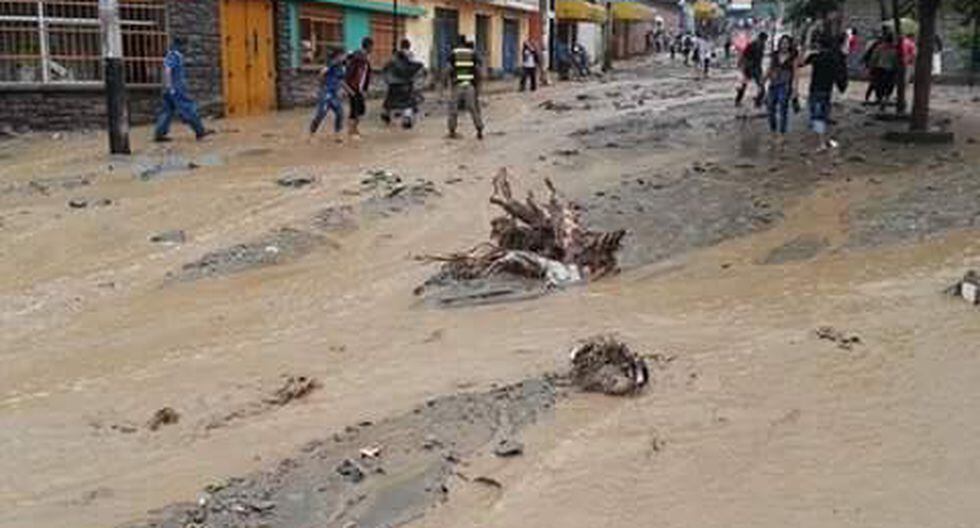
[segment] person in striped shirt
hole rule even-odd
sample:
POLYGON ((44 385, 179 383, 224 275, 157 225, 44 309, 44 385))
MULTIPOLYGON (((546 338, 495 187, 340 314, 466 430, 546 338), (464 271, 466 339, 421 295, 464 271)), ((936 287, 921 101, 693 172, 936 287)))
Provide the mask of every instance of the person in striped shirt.
POLYGON ((465 36, 460 35, 458 41, 449 58, 449 74, 451 85, 451 95, 449 105, 448 126, 450 138, 458 138, 457 130, 458 116, 460 110, 464 110, 470 114, 477 132, 477 138, 482 140, 484 126, 479 105, 478 92, 480 58, 476 52, 472 43, 467 40, 465 36))

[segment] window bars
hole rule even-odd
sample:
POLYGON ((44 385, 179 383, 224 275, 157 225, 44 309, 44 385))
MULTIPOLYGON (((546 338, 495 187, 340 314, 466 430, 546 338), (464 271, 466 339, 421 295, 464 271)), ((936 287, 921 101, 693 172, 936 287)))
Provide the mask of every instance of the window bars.
MULTIPOLYGON (((103 77, 102 54, 98 0, 0 0, 0 84, 99 84, 103 77)), ((160 83, 162 62, 168 43, 165 0, 120 0, 120 6, 126 82, 132 85, 155 85, 160 83)))

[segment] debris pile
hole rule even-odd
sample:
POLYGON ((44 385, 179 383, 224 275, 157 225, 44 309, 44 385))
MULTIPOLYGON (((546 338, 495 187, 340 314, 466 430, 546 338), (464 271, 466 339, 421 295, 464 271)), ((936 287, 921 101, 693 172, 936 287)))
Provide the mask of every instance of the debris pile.
POLYGON ((572 383, 581 390, 589 392, 599 392, 615 396, 634 394, 649 382, 649 371, 645 360, 630 350, 626 344, 612 336, 600 335, 589 338, 574 348, 571 354, 572 369, 570 375, 572 383))
POLYGON ((547 203, 539 204, 531 191, 523 202, 514 198, 505 168, 493 180, 493 193, 489 202, 504 210, 506 215, 494 218, 491 222, 490 242, 482 244, 469 251, 442 256, 423 256, 419 260, 442 263, 441 272, 415 291, 420 295, 427 286, 452 281, 463 282, 496 277, 541 280, 548 286, 562 286, 588 280, 594 280, 618 271, 617 254, 626 230, 607 232, 590 231, 583 226, 580 219, 581 210, 577 205, 560 199, 556 189, 550 180, 544 179, 551 195, 547 203))
POLYGON ((163 407, 155 412, 147 424, 147 428, 152 431, 156 431, 162 426, 176 424, 179 420, 180 416, 177 411, 170 407, 163 407))
POLYGON ((948 293, 954 296, 959 297, 974 305, 980 304, 980 274, 974 270, 969 270, 962 280, 958 282, 948 289, 948 293))
POLYGON ((225 426, 234 421, 263 414, 296 401, 304 398, 322 385, 316 378, 302 375, 283 376, 282 384, 260 400, 250 402, 224 415, 212 417, 205 425, 205 430, 217 429, 225 426))

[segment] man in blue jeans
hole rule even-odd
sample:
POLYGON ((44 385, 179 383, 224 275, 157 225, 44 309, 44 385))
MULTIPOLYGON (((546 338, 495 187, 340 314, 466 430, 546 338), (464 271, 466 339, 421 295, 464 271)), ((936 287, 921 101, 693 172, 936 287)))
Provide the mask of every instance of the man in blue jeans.
POLYGON ((807 57, 804 64, 813 67, 809 90, 809 101, 810 125, 817 138, 817 150, 820 151, 837 146, 835 141, 828 139, 828 130, 832 101, 832 93, 835 86, 843 93, 846 89, 848 84, 846 58, 840 50, 840 46, 827 36, 819 35, 816 51, 807 57))
POLYGON ((205 129, 198 114, 197 105, 187 94, 186 76, 183 55, 183 41, 179 38, 174 38, 170 49, 164 57, 162 106, 156 121, 154 141, 161 142, 171 141, 168 135, 171 122, 175 113, 193 130, 198 141, 215 132, 205 129))

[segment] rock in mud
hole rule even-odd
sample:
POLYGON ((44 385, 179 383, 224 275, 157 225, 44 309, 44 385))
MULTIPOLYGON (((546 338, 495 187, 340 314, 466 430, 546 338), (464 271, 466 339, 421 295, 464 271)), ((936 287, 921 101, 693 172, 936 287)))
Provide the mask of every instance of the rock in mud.
POLYGON ((179 413, 171 407, 163 407, 155 412, 147 423, 147 428, 152 431, 156 431, 162 426, 175 424, 179 422, 180 417, 179 413))
POLYGON ((570 374, 572 383, 581 390, 588 392, 599 392, 610 395, 618 396, 634 394, 640 391, 649 381, 649 369, 644 359, 630 350, 625 343, 612 336, 601 335, 589 338, 572 350, 571 357, 572 368, 570 374))
POLYGON ((315 178, 311 176, 295 175, 288 175, 277 179, 276 182, 278 186, 289 188, 301 188, 312 184, 316 182, 315 178))
POLYGON ((174 244, 181 244, 186 242, 186 233, 182 230, 170 230, 151 236, 149 240, 153 243, 174 244))
POLYGON ((354 483, 359 483, 364 479, 365 475, 361 467, 355 462, 349 459, 345 459, 336 467, 336 472, 349 482, 354 483))
POLYGON ((830 341, 836 343, 838 347, 843 350, 852 350, 854 346, 862 343, 861 338, 854 334, 849 334, 838 330, 831 326, 822 326, 816 330, 816 336, 820 339, 830 341))
POLYGON ((514 457, 523 454, 524 446, 521 442, 511 439, 502 439, 494 447, 494 454, 499 457, 514 457))
POLYGON ((72 199, 68 201, 68 206, 73 209, 79 209, 88 207, 88 201, 84 199, 72 199))

